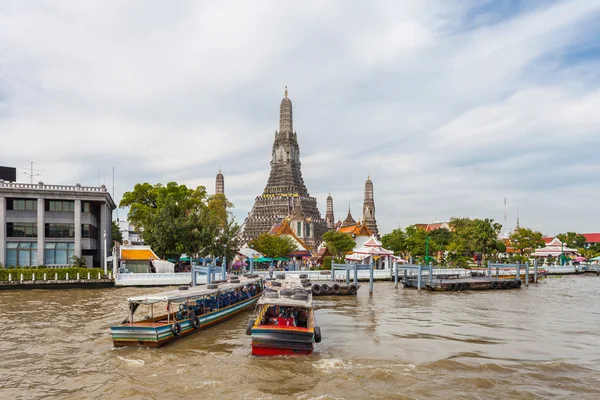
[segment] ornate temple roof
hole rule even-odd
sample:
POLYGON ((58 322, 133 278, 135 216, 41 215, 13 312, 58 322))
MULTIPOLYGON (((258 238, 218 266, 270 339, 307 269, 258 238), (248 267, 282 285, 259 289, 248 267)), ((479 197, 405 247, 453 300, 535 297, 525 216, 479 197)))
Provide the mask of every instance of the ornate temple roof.
POLYGON ((338 229, 339 232, 346 233, 355 236, 368 236, 368 237, 372 236, 372 233, 368 227, 364 222, 360 221, 352 225, 347 226, 343 226, 338 229))
POLYGON ((270 234, 278 236, 285 235, 291 236, 302 248, 298 249, 307 251, 311 249, 294 233, 294 232, 289 223, 289 220, 286 218, 281 222, 273 225, 269 233, 270 234))
POLYGON ((343 222, 341 226, 343 227, 348 226, 355 225, 356 223, 351 214, 351 211, 349 206, 348 213, 348 214, 346 218, 343 222))

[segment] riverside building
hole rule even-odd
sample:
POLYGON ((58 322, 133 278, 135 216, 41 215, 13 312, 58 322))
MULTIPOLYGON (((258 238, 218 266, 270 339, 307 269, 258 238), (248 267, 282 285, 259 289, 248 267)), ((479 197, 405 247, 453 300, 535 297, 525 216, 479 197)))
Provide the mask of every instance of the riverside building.
POLYGON ((104 255, 108 256, 112 245, 112 211, 117 207, 105 186, 98 187, 55 185, 17 183, 0 180, 0 262, 4 266, 30 266, 34 265, 63 266, 70 264, 70 258, 74 255, 85 258, 88 267, 102 267, 104 255))

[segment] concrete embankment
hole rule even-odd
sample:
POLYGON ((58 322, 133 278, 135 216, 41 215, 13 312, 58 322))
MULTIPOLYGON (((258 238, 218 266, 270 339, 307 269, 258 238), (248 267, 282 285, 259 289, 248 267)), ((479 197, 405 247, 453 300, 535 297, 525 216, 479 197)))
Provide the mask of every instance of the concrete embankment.
POLYGON ((79 280, 75 279, 71 280, 52 280, 20 281, 0 281, 0 290, 12 290, 35 289, 58 289, 81 288, 88 288, 92 289, 114 287, 114 280, 108 278, 102 279, 101 279, 79 280))

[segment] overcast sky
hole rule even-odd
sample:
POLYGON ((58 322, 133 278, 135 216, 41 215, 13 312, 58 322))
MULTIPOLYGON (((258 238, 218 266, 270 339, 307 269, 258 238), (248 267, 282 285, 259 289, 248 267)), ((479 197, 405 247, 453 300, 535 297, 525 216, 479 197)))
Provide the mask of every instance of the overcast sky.
POLYGON ((600 3, 596 0, 552 1, 419 0, 403 1, 97 1, 0 1, 0 165, 19 167, 19 180, 28 181, 23 169, 33 160, 38 173, 33 182, 112 186, 112 167, 116 168, 115 201, 139 182, 204 185, 214 193, 214 178, 221 164, 227 195, 235 205, 235 215, 241 223, 267 182, 274 131, 278 128, 279 106, 286 84, 292 101, 305 183, 324 215, 327 192, 333 195, 336 219, 345 218, 349 203, 355 217, 361 217, 365 178, 370 174, 374 184, 377 220, 381 231, 458 216, 493 218, 503 223, 505 196, 508 203, 508 226, 514 227, 518 208, 521 224, 552 235, 567 230, 583 232, 600 231, 600 3))

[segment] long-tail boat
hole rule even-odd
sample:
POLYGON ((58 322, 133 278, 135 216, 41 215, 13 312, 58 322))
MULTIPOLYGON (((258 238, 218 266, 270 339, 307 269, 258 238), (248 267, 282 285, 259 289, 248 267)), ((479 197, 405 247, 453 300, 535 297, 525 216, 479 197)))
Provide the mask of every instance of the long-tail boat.
POLYGON ((168 343, 223 321, 255 305, 263 293, 262 278, 254 277, 250 278, 244 277, 237 279, 232 279, 226 283, 212 284, 193 287, 181 287, 177 290, 139 296, 128 298, 130 315, 121 324, 110 327, 114 347, 136 346, 160 347, 168 343), (134 317, 140 306, 144 306, 146 315, 135 322, 134 317), (166 312, 155 317, 156 308, 162 309, 166 303, 166 312))
POLYGON ((312 302, 312 295, 310 285, 305 286, 288 278, 292 282, 286 282, 286 277, 282 276, 274 281, 267 281, 267 285, 272 286, 267 288, 258 302, 258 315, 248 321, 246 334, 251 336, 252 354, 260 356, 287 355, 307 355, 313 352, 315 342, 319 343, 321 339, 320 329, 316 324, 312 302))

